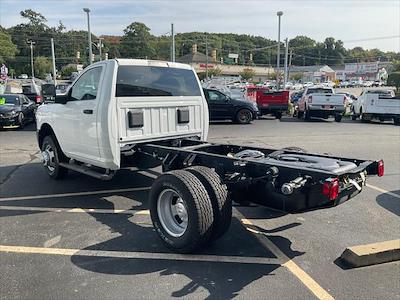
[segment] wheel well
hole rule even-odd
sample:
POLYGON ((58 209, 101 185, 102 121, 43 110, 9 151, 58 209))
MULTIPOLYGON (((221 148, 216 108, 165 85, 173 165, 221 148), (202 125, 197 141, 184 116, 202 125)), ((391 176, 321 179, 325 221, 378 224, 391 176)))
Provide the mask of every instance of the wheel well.
POLYGON ((38 133, 38 140, 39 148, 41 149, 43 142, 44 138, 47 136, 54 136, 55 140, 56 138, 53 130, 49 124, 46 123, 42 125, 38 133))

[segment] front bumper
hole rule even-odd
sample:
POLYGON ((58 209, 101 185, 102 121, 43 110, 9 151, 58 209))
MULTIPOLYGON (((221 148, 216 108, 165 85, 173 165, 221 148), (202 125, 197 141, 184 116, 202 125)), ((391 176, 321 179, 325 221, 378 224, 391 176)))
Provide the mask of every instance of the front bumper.
POLYGON ((18 125, 18 117, 4 117, 0 118, 0 126, 11 126, 18 125))

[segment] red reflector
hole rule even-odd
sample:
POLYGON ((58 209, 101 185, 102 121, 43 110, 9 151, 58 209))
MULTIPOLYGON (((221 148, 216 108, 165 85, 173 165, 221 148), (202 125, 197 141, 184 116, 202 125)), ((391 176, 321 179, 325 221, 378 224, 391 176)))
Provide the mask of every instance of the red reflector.
POLYGON ((385 161, 381 160, 379 161, 378 162, 378 176, 381 177, 384 175, 384 162, 385 161))
POLYGON ((36 103, 40 103, 41 101, 41 96, 39 95, 38 94, 35 98, 36 103))
POLYGON ((329 198, 329 200, 334 200, 338 197, 339 193, 339 180, 336 178, 332 178, 325 181, 322 187, 322 194, 329 198))

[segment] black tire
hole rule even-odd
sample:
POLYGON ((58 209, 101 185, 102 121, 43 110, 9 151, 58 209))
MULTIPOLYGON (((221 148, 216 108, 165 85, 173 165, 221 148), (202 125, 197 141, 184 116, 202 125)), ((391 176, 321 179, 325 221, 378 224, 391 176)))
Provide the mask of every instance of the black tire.
POLYGON ((46 136, 43 141, 41 150, 42 152, 49 151, 48 149, 50 148, 54 154, 54 158, 50 161, 53 163, 50 168, 49 164, 48 166, 44 165, 45 170, 49 177, 53 179, 61 179, 65 177, 69 170, 59 165, 60 161, 65 161, 65 157, 60 148, 58 144, 53 136, 46 136))
POLYGON ((309 121, 311 117, 310 118, 310 114, 309 110, 306 109, 304 113, 304 119, 307 121, 309 121))
POLYGON ((301 119, 303 117, 304 113, 304 111, 298 111, 297 116, 298 119, 301 119))
POLYGON ((25 117, 23 113, 21 112, 18 117, 18 124, 20 129, 23 129, 25 125, 25 117))
POLYGON ((352 112, 351 118, 353 121, 357 120, 357 116, 354 111, 354 108, 352 112))
POLYGON ((208 243, 211 237, 213 221, 213 210, 211 202, 206 189, 197 177, 188 171, 182 170, 175 170, 163 174, 155 180, 151 188, 149 197, 151 218, 155 229, 158 235, 166 246, 176 252, 183 253, 191 253, 208 243), (171 235, 162 224, 158 209, 158 205, 159 199, 164 191, 173 191, 184 201, 187 214, 187 226, 182 235, 178 236, 171 235))
POLYGON ((282 117, 282 112, 276 112, 275 115, 276 119, 280 120, 282 117))
POLYGON ((199 179, 206 189, 212 203, 214 220, 213 225, 210 241, 214 241, 223 235, 229 228, 231 223, 232 215, 232 203, 230 198, 228 192, 226 185, 221 182, 221 179, 217 173, 213 170, 209 168, 202 166, 196 166, 185 169, 186 170, 193 174, 199 179))
POLYGON ((240 109, 237 113, 235 118, 235 122, 239 124, 248 124, 252 122, 253 120, 253 116, 251 111, 247 109, 240 109))
POLYGON ((341 122, 342 118, 342 115, 340 114, 335 114, 334 118, 336 122, 341 122))

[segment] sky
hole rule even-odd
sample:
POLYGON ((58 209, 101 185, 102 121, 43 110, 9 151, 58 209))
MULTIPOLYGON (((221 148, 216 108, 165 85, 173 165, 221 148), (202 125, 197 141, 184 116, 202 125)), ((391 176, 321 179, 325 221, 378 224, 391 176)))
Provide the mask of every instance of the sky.
POLYGON ((66 0, 0 0, 0 25, 7 28, 23 22, 18 12, 29 8, 41 13, 47 18, 49 26, 56 26, 60 19, 68 30, 86 30, 87 26, 85 13, 81 9, 87 6, 91 11, 91 28, 93 33, 97 35, 122 35, 124 29, 131 23, 136 21, 145 23, 151 30, 152 34, 159 35, 169 33, 172 21, 176 32, 188 32, 192 31, 249 34, 262 36, 271 39, 277 40, 278 23, 276 13, 283 10, 281 33, 281 38, 292 38, 298 35, 306 35, 318 41, 322 41, 329 36, 342 40, 346 48, 360 46, 367 49, 378 48, 384 51, 393 51, 400 52, 400 0, 311 0, 307 1, 297 0, 282 0, 278 1, 258 0, 157 0, 94 0, 90 1, 66 0))

